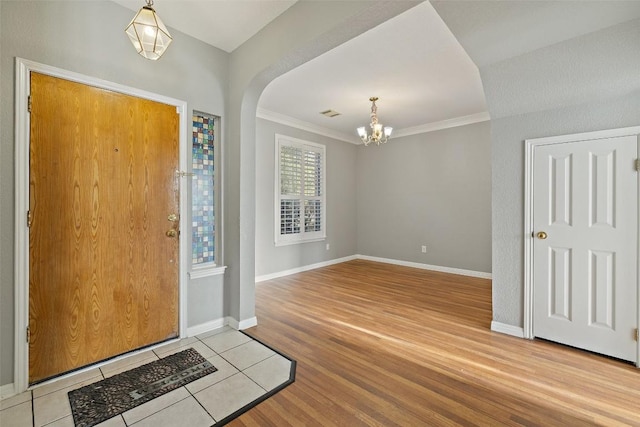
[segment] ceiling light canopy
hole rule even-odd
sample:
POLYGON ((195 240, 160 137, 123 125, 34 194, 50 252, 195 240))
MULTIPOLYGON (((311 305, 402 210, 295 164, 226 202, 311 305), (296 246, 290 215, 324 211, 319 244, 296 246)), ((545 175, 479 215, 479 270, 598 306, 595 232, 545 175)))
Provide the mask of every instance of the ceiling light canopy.
POLYGON ((160 58, 173 39, 172 38, 163 22, 157 15, 154 9, 152 8, 153 0, 146 0, 146 5, 139 10, 125 30, 137 52, 147 59, 156 60, 160 58))
POLYGON ((365 146, 367 146, 373 142, 379 145, 387 142, 391 135, 392 131, 392 127, 384 126, 380 123, 378 123, 376 101, 379 99, 376 97, 372 97, 369 99, 372 103, 371 110, 371 121, 370 125, 371 130, 371 134, 368 134, 364 126, 357 128, 357 132, 365 146))

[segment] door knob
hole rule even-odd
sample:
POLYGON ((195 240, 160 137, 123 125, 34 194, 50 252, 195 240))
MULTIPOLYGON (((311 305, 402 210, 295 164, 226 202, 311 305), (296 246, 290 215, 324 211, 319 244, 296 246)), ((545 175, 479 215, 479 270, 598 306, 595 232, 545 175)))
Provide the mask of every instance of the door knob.
POLYGON ((167 237, 171 237, 172 238, 177 236, 177 231, 175 229, 171 229, 167 231, 166 234, 167 237))
POLYGON ((537 238, 543 240, 547 238, 547 233, 543 231, 541 231, 536 234, 536 236, 537 238))

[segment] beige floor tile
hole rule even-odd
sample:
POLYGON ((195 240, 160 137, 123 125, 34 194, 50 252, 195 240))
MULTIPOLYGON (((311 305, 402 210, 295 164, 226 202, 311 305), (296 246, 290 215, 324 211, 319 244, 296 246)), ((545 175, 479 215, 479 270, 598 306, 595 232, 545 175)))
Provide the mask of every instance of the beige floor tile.
POLYGON ((0 400, 0 411, 11 407, 31 400, 32 396, 32 391, 27 391, 22 393, 0 400))
POLYGON ((80 383, 72 385, 63 389, 50 393, 38 398, 34 398, 33 403, 34 418, 35 426, 38 427, 48 424, 71 415, 71 410, 68 396, 68 392, 94 382, 92 378, 80 383))
POLYGON ((105 365, 100 368, 105 378, 112 376, 118 373, 126 371, 153 361, 159 359, 151 349, 143 352, 132 355, 105 365))
POLYGON ((174 348, 166 352, 159 353, 159 356, 162 358, 166 357, 172 354, 174 354, 189 348, 193 348, 200 353, 202 357, 206 358, 214 356, 215 352, 201 342, 196 340, 196 342, 194 342, 182 345, 180 347, 174 348))
POLYGON ((226 360, 240 370, 243 370, 253 365, 270 357, 276 353, 274 351, 256 341, 251 341, 220 354, 226 360))
POLYGON ((245 343, 251 341, 251 338, 236 330, 231 330, 229 331, 202 339, 202 342, 219 354, 233 348, 245 343))
POLYGON ((68 416, 60 419, 50 424, 47 424, 46 427, 73 427, 75 426, 72 415, 68 416))
POLYGON ((211 417, 193 397, 189 397, 168 407, 133 425, 136 427, 174 427, 178 426, 199 427, 209 427, 215 422, 211 417))
POLYGON ((291 361, 278 354, 275 354, 269 358, 250 367, 244 370, 243 373, 253 380, 266 390, 269 391, 284 383, 289 379, 291 366, 291 361))
POLYGON ((81 383, 88 381, 94 382, 103 379, 102 375, 98 367, 90 370, 66 376, 49 383, 34 387, 33 392, 34 398, 38 398, 50 393, 81 383))
POLYGON ((155 354, 145 359, 139 360, 134 363, 127 365, 120 366, 117 368, 103 371, 103 376, 104 374, 105 379, 130 370, 153 362, 159 360, 155 354))
POLYGON ((173 404, 190 396, 189 392, 183 387, 179 388, 147 402, 130 410, 123 413, 122 415, 128 426, 154 414, 173 404))
POLYGON ((197 342, 199 340, 195 337, 190 337, 183 339, 179 340, 157 347, 154 351, 157 355, 161 354, 166 353, 174 349, 183 347, 186 345, 197 342))
POLYGON ((217 371, 190 383, 185 386, 192 395, 214 384, 239 372, 235 367, 230 364, 220 356, 217 355, 206 359, 210 362, 217 368, 217 371))
POLYGON ((96 425, 95 427, 126 427, 126 423, 121 415, 118 415, 118 416, 110 418, 110 419, 96 425))
POLYGON ((253 401, 265 393, 265 390, 243 374, 238 373, 195 394, 196 399, 200 402, 207 412, 213 416, 216 421, 220 420, 253 401))
POLYGON ((70 390, 60 390, 35 399, 33 403, 34 407, 34 422, 36 427, 42 426, 71 415, 71 410, 67 393, 70 390))
MULTIPOLYGON (((119 415, 96 425, 95 427, 127 427, 122 417, 119 415)), ((46 427, 75 427, 72 414, 67 417, 63 418, 45 426, 46 427)))
POLYGON ((7 409, 0 411, 0 426, 5 427, 32 427, 32 406, 30 401, 11 406, 7 409))
POLYGON ((68 398, 69 391, 100 380, 105 377, 134 368, 158 359, 157 353, 162 357, 193 347, 217 368, 216 372, 99 424, 98 427, 125 427, 133 424, 138 427, 151 426, 155 427, 172 426, 206 427, 238 410, 289 379, 291 361, 236 330, 226 327, 168 345, 154 351, 145 351, 92 370, 69 376, 18 395, 0 400, 0 427, 14 427, 31 426, 34 421, 36 427, 70 427, 74 425, 68 398), (216 354, 215 349, 223 354, 216 354))
POLYGON ((221 334, 227 332, 235 330, 229 326, 223 326, 225 327, 218 328, 195 336, 199 339, 201 340, 212 336, 221 334))

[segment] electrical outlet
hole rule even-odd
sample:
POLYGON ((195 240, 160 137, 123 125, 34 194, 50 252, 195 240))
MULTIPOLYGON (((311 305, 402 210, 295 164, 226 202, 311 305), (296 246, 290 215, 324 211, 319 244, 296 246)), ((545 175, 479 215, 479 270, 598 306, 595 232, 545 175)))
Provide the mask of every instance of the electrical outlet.
POLYGON ((326 250, 329 251, 330 249, 330 245, 328 242, 326 245, 326 250))
POLYGON ((426 253, 427 252, 427 248, 426 245, 422 245, 421 250, 422 253, 426 253))

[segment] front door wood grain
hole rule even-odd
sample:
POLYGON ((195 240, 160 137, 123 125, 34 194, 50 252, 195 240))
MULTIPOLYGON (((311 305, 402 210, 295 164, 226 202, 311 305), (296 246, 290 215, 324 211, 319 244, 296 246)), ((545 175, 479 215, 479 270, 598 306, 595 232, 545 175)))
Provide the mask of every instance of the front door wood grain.
POLYGON ((174 106, 134 97, 37 73, 31 73, 30 155, 29 312, 29 382, 33 383, 105 359, 178 336, 179 238, 166 235, 171 228, 177 231, 178 223, 166 220, 169 214, 178 214, 179 189, 175 174, 178 164, 179 117, 174 106))

